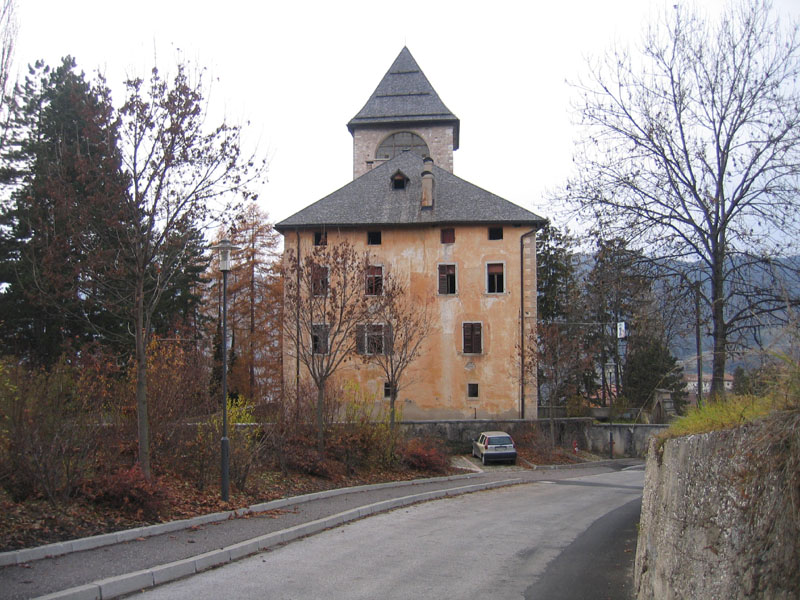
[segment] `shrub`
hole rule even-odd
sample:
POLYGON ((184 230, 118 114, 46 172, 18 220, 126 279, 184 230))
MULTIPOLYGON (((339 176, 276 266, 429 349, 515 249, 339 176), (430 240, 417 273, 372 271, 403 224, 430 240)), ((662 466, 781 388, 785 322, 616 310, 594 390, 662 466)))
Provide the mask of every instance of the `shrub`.
POLYGON ((42 495, 54 506, 65 501, 76 493, 82 481, 90 474, 95 461, 99 438, 99 412, 92 399, 76 392, 74 367, 64 359, 48 370, 29 370, 19 365, 2 364, 0 375, 4 383, 0 387, 0 478, 4 487, 15 501, 20 501, 35 495, 42 495))
MULTIPOLYGON (((217 413, 203 422, 195 424, 182 423, 179 428, 184 434, 180 437, 172 435, 176 445, 173 451, 176 459, 171 462, 172 470, 189 478, 200 491, 219 481, 221 474, 221 453, 220 444, 223 432, 222 413, 217 413)), ((252 408, 244 399, 233 400, 228 399, 228 435, 230 446, 229 474, 231 483, 239 490, 245 490, 250 475, 254 466, 263 459, 267 439, 261 427, 255 424, 252 408)))
POLYGON ((122 468, 113 473, 101 476, 84 487, 84 494, 94 503, 126 512, 144 520, 151 520, 156 519, 167 505, 169 500, 169 495, 156 479, 149 481, 145 478, 141 468, 137 464, 130 468, 122 468))
POLYGON ((449 458, 438 440, 418 438, 413 438, 402 443, 398 447, 398 453, 403 463, 411 468, 440 473, 445 473, 449 467, 449 458))

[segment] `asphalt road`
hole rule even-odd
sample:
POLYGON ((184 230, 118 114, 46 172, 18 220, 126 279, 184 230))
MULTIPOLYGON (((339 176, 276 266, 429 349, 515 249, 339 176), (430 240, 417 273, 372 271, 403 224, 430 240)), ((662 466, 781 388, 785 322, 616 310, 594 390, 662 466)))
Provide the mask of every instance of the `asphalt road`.
POLYGON ((636 524, 643 480, 643 469, 634 469, 551 482, 543 481, 429 502, 370 517, 144 593, 146 599, 260 598, 281 599, 319 598, 334 599, 480 598, 531 599, 629 598, 636 524))

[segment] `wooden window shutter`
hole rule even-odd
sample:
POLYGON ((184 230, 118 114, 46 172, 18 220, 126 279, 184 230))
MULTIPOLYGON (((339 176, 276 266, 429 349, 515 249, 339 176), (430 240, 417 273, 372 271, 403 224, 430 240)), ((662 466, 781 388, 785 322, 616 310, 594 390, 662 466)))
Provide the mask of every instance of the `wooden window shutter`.
POLYGON ((463 323, 463 352, 466 354, 480 354, 482 351, 482 327, 480 323, 463 323))
POLYGON ((362 355, 366 353, 366 326, 362 324, 363 325, 356 325, 356 345, 357 353, 362 355))
POLYGON ((393 354, 393 331, 391 325, 387 323, 383 325, 384 341, 384 354, 393 354))

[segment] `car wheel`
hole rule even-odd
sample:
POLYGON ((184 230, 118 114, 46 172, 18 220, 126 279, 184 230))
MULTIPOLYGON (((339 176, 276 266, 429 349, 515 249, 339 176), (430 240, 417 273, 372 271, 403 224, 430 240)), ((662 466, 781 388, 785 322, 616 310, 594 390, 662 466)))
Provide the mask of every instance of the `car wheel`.
POLYGON ((516 459, 512 459, 511 462, 512 465, 516 465, 517 461, 516 459))
POLYGON ((484 466, 488 464, 487 463, 486 454, 485 453, 481 455, 481 459, 482 463, 484 466))

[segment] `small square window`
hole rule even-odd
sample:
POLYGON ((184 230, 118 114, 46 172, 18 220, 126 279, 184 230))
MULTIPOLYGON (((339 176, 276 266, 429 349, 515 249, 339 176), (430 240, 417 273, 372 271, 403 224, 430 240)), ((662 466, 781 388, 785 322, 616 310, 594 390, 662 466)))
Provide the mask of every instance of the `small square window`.
POLYGON ((445 228, 441 230, 441 243, 446 244, 455 243, 455 232, 454 228, 445 228))
POLYGON ((503 227, 490 227, 488 230, 488 240, 503 240, 503 227))
POLYGON ((327 246, 327 233, 323 231, 314 232, 314 246, 327 246))
POLYGON ((381 231, 367 231, 367 245, 381 245, 381 231))
POLYGON ((468 383, 468 398, 478 398, 479 396, 479 385, 476 383, 468 383))

